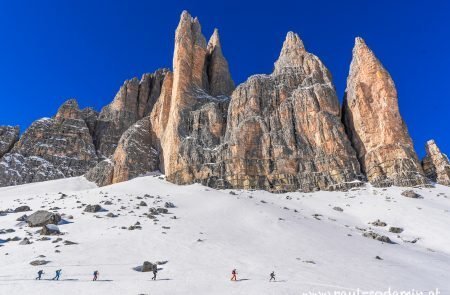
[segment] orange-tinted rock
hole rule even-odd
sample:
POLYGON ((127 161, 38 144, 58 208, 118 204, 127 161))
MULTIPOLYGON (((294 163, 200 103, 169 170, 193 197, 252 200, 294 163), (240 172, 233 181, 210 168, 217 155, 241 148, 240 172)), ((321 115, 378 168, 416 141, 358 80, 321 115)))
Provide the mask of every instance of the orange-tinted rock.
POLYGON ((136 78, 125 81, 123 85, 111 103, 102 109, 99 115, 96 123, 95 138, 97 151, 100 157, 107 158, 113 154, 123 133, 133 124, 143 117, 148 115, 152 109, 159 95, 164 78, 168 70, 162 69, 150 74, 145 74, 140 81, 136 78))
POLYGON ((442 153, 439 148, 436 144, 434 140, 429 140, 426 144, 426 155, 422 161, 422 165, 426 176, 431 180, 439 184, 450 186, 450 162, 446 154, 442 153))
POLYGON ((353 57, 348 78, 343 110, 343 119, 349 137, 356 151, 363 170, 371 184, 378 186, 388 186, 392 185, 403 186, 413 186, 428 183, 423 175, 423 171, 419 162, 406 126, 399 112, 397 92, 393 80, 386 70, 361 38, 356 38, 355 46, 353 50, 353 57))
POLYGON ((290 191, 299 190, 303 191, 345 189, 360 184, 360 170, 356 155, 346 136, 340 118, 339 104, 330 74, 326 68, 316 56, 306 51, 298 35, 291 32, 288 33, 279 58, 275 64, 275 71, 270 75, 257 75, 250 78, 233 92, 228 114, 228 123, 224 142, 222 159, 225 167, 225 173, 222 177, 225 187, 263 189, 273 191, 290 191))

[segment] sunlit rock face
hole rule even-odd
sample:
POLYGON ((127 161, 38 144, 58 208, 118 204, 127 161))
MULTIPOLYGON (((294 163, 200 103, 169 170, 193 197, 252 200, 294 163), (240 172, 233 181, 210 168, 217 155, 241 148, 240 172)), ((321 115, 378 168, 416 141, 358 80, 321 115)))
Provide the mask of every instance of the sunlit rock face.
POLYGON ((429 140, 426 144, 425 148, 426 150, 426 156, 422 159, 422 164, 425 174, 430 180, 439 184, 450 186, 450 162, 446 154, 442 153, 437 145, 434 140, 429 140))
POLYGON ((306 51, 302 41, 296 33, 288 32, 273 73, 269 75, 256 75, 251 77, 233 92, 228 112, 228 122, 223 147, 222 164, 225 170, 223 177, 225 187, 265 189, 271 191, 302 191, 346 189, 359 184, 360 170, 355 152, 346 136, 340 117, 340 108, 329 71, 316 56, 306 51))
POLYGON ((406 126, 399 112, 397 92, 392 78, 372 52, 361 38, 356 38, 347 84, 343 108, 343 120, 349 137, 357 153, 363 171, 366 175, 369 182, 376 186, 411 186, 422 185, 427 183, 406 126))
POLYGON ((54 118, 45 118, 35 121, 24 133, 8 154, 4 155, 0 162, 0 185, 4 186, 20 184, 81 175, 97 164, 97 157, 93 141, 86 122, 75 100, 67 100, 59 109, 54 118))

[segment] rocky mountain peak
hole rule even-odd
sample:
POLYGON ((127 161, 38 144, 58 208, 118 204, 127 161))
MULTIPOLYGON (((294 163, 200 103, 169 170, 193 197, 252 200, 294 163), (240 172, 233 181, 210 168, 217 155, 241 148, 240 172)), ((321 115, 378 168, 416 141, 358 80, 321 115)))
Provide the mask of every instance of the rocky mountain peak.
POLYGON ((441 152, 434 140, 428 140, 425 147, 426 151, 426 155, 422 161, 423 170, 426 176, 433 181, 439 184, 446 185, 450 185, 450 162, 448 158, 445 154, 441 152))
POLYGON ((56 116, 55 114, 55 119, 58 121, 69 119, 80 119, 82 118, 77 101, 74 99, 69 99, 61 105, 57 112, 56 116))
POLYGON ((220 40, 218 29, 215 29, 208 43, 207 49, 208 53, 207 60, 207 70, 209 90, 209 94, 213 96, 217 96, 221 95, 230 96, 235 87, 234 82, 231 77, 229 66, 227 61, 223 55, 220 40))
POLYGON ((390 75, 373 53, 361 38, 356 38, 343 106, 343 119, 347 133, 358 155, 363 171, 370 182, 376 186, 387 186, 391 185, 404 186, 413 186, 427 183, 421 166, 419 162, 406 126, 399 111, 397 90, 390 75))
POLYGON ((298 67, 303 65, 303 57, 306 52, 303 42, 300 38, 298 34, 291 31, 287 33, 280 55, 278 59, 275 63, 275 73, 279 73, 284 71, 285 69, 298 67))

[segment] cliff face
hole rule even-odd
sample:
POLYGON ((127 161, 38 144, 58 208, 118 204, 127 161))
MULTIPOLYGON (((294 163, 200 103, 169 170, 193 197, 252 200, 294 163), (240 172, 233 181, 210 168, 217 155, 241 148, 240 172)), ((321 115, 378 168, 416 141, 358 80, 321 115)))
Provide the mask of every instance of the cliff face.
POLYGON ((447 156, 441 152, 439 148, 433 139, 427 142, 425 147, 426 151, 426 155, 422 161, 422 165, 426 176, 431 180, 439 184, 450 186, 450 162, 447 156))
POLYGON ((356 38, 344 102, 343 109, 343 119, 349 137, 356 151, 363 170, 371 184, 378 186, 388 186, 392 185, 403 186, 409 186, 422 185, 427 183, 406 126, 399 112, 397 92, 392 78, 372 52, 361 38, 356 38))
POLYGON ((0 158, 5 154, 11 150, 14 144, 18 141, 19 137, 19 131, 20 131, 18 126, 12 127, 14 126, 0 126, 0 158))
POLYGON ((229 73, 228 65, 222 53, 218 32, 215 31, 208 45, 201 31, 201 27, 197 18, 192 18, 187 12, 183 12, 175 34, 175 46, 173 64, 173 78, 170 95, 168 90, 169 84, 160 99, 160 103, 155 107, 151 115, 153 128, 163 160, 161 162, 161 169, 166 175, 169 181, 181 184, 194 182, 209 178, 211 172, 207 164, 216 162, 217 152, 213 150, 220 142, 225 130, 226 122, 226 115, 229 98, 226 96, 234 89, 234 84, 229 73))
POLYGON ((291 191, 296 190, 309 191, 321 189, 327 190, 344 189, 356 185, 361 175, 358 161, 355 153, 346 137, 340 118, 339 104, 330 74, 326 68, 318 58, 305 50, 304 46, 298 35, 291 32, 288 33, 274 71, 271 75, 257 75, 250 78, 233 92, 228 114, 228 119, 223 156, 223 160, 226 172, 224 176, 226 186, 242 188, 256 188, 274 191, 291 191))
POLYGON ((366 179, 376 186, 412 186, 428 184, 427 177, 440 184, 450 185, 450 167, 448 159, 432 141, 427 144, 427 155, 423 160, 423 169, 418 160, 406 127, 399 113, 396 89, 391 77, 361 38, 356 39, 343 107, 341 111, 330 73, 318 57, 308 52, 299 36, 293 32, 288 33, 272 73, 268 75, 254 75, 236 88, 231 76, 217 28, 207 43, 198 20, 184 11, 176 30, 172 72, 164 69, 125 81, 113 101, 98 113, 89 107, 80 111, 75 100, 67 101, 53 118, 42 119, 33 123, 18 141, 19 129, 12 127, 0 127, 0 186, 11 185, 82 175, 101 186, 124 181, 157 170, 163 172, 169 181, 179 184, 201 183, 216 188, 262 189, 274 192, 328 190, 345 190, 361 184, 366 179))
POLYGON ((97 152, 100 158, 106 158, 111 156, 114 152, 123 133, 133 124, 140 119, 149 114, 159 96, 164 78, 169 70, 161 69, 151 74, 144 74, 140 81, 136 78, 125 81, 123 85, 111 103, 102 109, 96 122, 95 135, 96 146, 97 152))
POLYGON ((69 100, 61 106, 54 118, 45 118, 34 122, 24 133, 20 139, 9 152, 0 160, 0 184, 4 186, 40 181, 65 177, 69 177, 82 175, 90 168, 96 165, 97 161, 97 157, 92 138, 89 132, 89 129, 75 100, 69 100))

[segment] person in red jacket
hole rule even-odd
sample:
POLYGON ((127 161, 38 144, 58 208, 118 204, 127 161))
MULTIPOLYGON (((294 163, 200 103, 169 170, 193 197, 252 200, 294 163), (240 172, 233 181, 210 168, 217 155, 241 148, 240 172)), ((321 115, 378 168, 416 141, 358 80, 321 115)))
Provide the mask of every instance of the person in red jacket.
POLYGON ((237 272, 235 268, 234 270, 233 268, 232 273, 231 281, 236 281, 237 279, 237 272))

